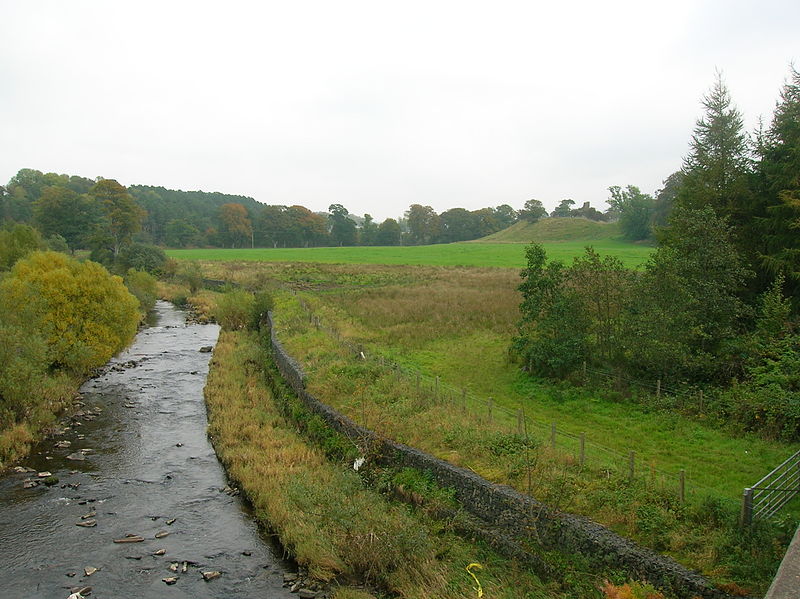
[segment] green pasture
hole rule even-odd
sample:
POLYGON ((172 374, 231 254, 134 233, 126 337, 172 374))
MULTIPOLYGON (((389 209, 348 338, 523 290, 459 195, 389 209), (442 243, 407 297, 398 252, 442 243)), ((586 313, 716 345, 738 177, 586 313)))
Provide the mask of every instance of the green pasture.
MULTIPOLYGON (((224 261, 305 262, 340 264, 428 265, 433 266, 464 266, 518 268, 525 266, 524 243, 455 243, 424 246, 290 248, 222 249, 176 249, 166 250, 167 256, 181 260, 224 261)), ((642 265, 653 251, 652 247, 638 245, 611 238, 588 241, 542 242, 550 258, 567 261, 582 253, 587 245, 591 245, 598 253, 617 257, 627 266, 633 268, 642 265)))

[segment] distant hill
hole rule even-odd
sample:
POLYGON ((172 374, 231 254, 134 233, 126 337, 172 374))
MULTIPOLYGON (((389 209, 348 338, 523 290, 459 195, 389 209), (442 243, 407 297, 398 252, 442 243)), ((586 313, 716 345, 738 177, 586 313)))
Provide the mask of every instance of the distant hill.
POLYGON ((617 223, 608 223, 593 221, 578 217, 553 217, 544 219, 532 224, 526 221, 520 221, 505 229, 472 242, 473 243, 528 243, 532 241, 541 242, 559 242, 592 241, 620 237, 621 233, 617 223))

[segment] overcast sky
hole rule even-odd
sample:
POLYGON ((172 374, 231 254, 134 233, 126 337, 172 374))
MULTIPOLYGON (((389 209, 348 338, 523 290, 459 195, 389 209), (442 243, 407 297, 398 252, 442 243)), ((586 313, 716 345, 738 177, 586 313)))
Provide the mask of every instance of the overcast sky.
POLYGON ((268 204, 301 204, 317 211, 339 202, 356 214, 367 212, 380 220, 401 215, 411 203, 431 204, 438 213, 455 206, 473 209, 507 203, 518 209, 532 197, 552 208, 564 197, 603 208, 608 186, 633 184, 652 194, 681 163, 704 96, 720 69, 750 130, 761 116, 768 122, 791 62, 800 63, 800 4, 799 0, 626 2, 382 1, 179 2, 27 1, 0 0, 0 182, 7 182, 20 168, 116 179, 122 183, 244 194, 268 204))

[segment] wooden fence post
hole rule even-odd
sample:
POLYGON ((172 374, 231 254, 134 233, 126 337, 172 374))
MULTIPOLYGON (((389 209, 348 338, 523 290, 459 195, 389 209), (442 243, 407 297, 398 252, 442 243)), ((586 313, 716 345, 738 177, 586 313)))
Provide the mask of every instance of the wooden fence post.
POLYGON ((462 389, 462 409, 464 414, 468 413, 467 412, 467 410, 466 389, 462 389))
POLYGON ((635 468, 635 451, 630 451, 629 456, 629 482, 633 482, 634 478, 635 468))
POLYGON ((493 408, 492 401, 493 403, 492 397, 488 398, 488 422, 490 426, 492 423, 492 406, 493 408))
POLYGON ((519 408, 517 415, 517 427, 518 433, 521 437, 523 434, 523 410, 519 408))
POLYGON ((741 517, 740 521, 743 527, 749 526, 752 524, 753 512, 753 492, 751 488, 744 488, 743 495, 741 517))
POLYGON ((531 492, 531 470, 529 450, 530 446, 528 433, 527 422, 524 411, 524 407, 519 411, 521 411, 525 437, 525 456, 527 475, 527 492, 529 496, 531 492))
POLYGON ((679 501, 684 504, 685 501, 685 470, 681 469, 679 473, 679 501))
POLYGON ((661 380, 660 377, 657 381, 656 392, 657 398, 660 398, 661 394, 661 380))
POLYGON ((585 465, 585 432, 580 433, 580 454, 579 463, 581 468, 585 465))

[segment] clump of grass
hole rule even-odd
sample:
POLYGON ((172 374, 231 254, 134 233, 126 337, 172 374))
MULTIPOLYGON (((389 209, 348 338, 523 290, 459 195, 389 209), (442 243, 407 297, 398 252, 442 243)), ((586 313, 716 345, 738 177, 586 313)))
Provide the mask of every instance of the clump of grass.
MULTIPOLYGON (((329 463, 321 450, 309 446, 295 431, 296 425, 286 420, 272 398, 264 379, 265 355, 253 333, 223 332, 215 349, 206 390, 209 413, 209 433, 228 472, 242 487, 254 506, 259 519, 273 528, 298 562, 308 567, 311 574, 323 580, 362 580, 399 596, 424 599, 465 597, 473 594, 472 581, 463 568, 473 560, 490 564, 481 580, 488 596, 512 598, 553 596, 531 573, 497 557, 488 547, 466 542, 438 524, 425 521, 424 514, 386 501, 381 495, 367 489, 354 471, 329 463)), ((360 597, 358 591, 340 591, 337 598, 360 597)))
POLYGON ((252 320, 252 315, 254 307, 254 296, 246 290, 236 289, 219 295, 216 300, 216 319, 225 330, 242 330, 248 327, 252 320))
POLYGON ((28 423, 18 423, 0 432, 0 471, 6 466, 15 462, 29 453, 30 449, 36 438, 28 423))
POLYGON ((54 372, 49 374, 29 388, 31 399, 25 410, 24 420, 18 420, 3 404, 3 398, 0 396, 0 470, 28 456, 32 447, 51 431, 56 422, 57 415, 70 404, 82 382, 82 378, 62 372, 54 372))

